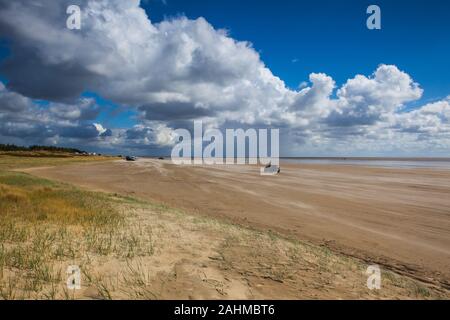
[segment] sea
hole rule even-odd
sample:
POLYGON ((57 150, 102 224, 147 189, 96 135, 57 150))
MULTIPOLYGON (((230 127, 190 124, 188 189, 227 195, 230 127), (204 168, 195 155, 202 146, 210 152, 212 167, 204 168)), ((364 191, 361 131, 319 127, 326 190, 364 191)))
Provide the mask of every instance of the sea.
POLYGON ((340 165, 354 165, 374 167, 393 168, 419 168, 442 169, 450 170, 450 158, 411 159, 407 158, 403 159, 369 158, 371 159, 363 158, 365 159, 351 158, 280 158, 280 163, 305 164, 317 164, 340 165))

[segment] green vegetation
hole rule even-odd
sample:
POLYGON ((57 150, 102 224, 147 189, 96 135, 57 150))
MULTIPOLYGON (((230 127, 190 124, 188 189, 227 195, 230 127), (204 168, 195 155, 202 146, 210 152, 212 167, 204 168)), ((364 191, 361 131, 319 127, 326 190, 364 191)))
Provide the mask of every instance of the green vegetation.
POLYGON ((13 145, 15 144, 0 144, 0 151, 44 151, 56 153, 62 153, 60 152, 67 153, 85 153, 85 152, 75 148, 70 148, 51 146, 47 146, 33 145, 28 147, 13 145))

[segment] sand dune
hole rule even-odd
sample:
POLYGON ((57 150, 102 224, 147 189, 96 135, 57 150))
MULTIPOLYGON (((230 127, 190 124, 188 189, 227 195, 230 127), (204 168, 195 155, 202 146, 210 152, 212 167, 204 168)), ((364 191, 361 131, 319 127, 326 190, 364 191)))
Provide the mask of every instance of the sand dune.
POLYGON ((450 288, 450 172, 442 170, 369 168, 360 166, 316 165, 307 164, 297 165, 284 165, 282 174, 275 176, 259 176, 259 167, 245 166, 175 166, 167 161, 142 159, 134 163, 121 161, 70 165, 62 167, 27 169, 35 175, 71 183, 97 190, 115 192, 158 201, 204 215, 218 216, 253 227, 269 229, 312 242, 326 245, 334 250, 383 265, 397 272, 450 288))

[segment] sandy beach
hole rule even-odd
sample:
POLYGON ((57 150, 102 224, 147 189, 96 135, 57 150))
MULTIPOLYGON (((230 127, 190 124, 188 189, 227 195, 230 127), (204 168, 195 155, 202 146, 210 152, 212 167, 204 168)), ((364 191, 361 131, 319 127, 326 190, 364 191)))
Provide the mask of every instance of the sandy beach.
POLYGON ((37 176, 73 184, 95 190, 113 192, 159 202, 197 214, 218 217, 259 229, 269 229, 289 236, 326 246, 335 251, 362 259, 370 263, 377 263, 398 273, 407 275, 425 282, 437 284, 448 289, 450 285, 450 172, 443 170, 417 169, 394 169, 336 165, 288 164, 282 166, 282 173, 277 176, 259 176, 259 167, 245 166, 176 166, 165 160, 140 159, 136 162, 116 161, 76 164, 59 167, 45 167, 22 170, 37 176))

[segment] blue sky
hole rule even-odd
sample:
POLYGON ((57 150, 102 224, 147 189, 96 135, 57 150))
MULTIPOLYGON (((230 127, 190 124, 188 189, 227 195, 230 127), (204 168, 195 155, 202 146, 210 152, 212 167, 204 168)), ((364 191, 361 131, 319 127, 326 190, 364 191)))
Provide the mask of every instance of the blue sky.
POLYGON ((0 0, 0 82, 0 143, 68 145, 95 151, 145 154, 169 152, 175 140, 173 130, 179 128, 191 129, 193 120, 203 120, 209 127, 228 128, 281 128, 282 155, 396 155, 447 155, 450 147, 450 1, 372 1, 214 0, 143 0, 139 6, 138 0, 60 0, 10 1, 0 0), (83 20, 81 30, 69 30, 65 25, 66 7, 71 4, 79 5, 83 20), (381 30, 368 30, 366 8, 374 3, 381 8, 381 30))
POLYGON ((142 4, 153 23, 169 18, 183 15, 193 19, 204 16, 214 27, 228 29, 232 38, 251 42, 269 68, 292 88, 296 88, 300 83, 307 80, 311 72, 323 72, 333 76, 338 85, 356 74, 370 74, 379 63, 398 65, 401 70, 405 70, 425 88, 423 99, 438 99, 448 96, 450 85, 450 2, 441 0, 421 1, 401 0, 389 1, 331 0, 303 1, 281 0, 277 1, 267 0, 189 0, 150 0, 142 4), (381 7, 382 19, 382 30, 368 30, 366 26, 366 9, 371 4, 376 4, 381 7))

